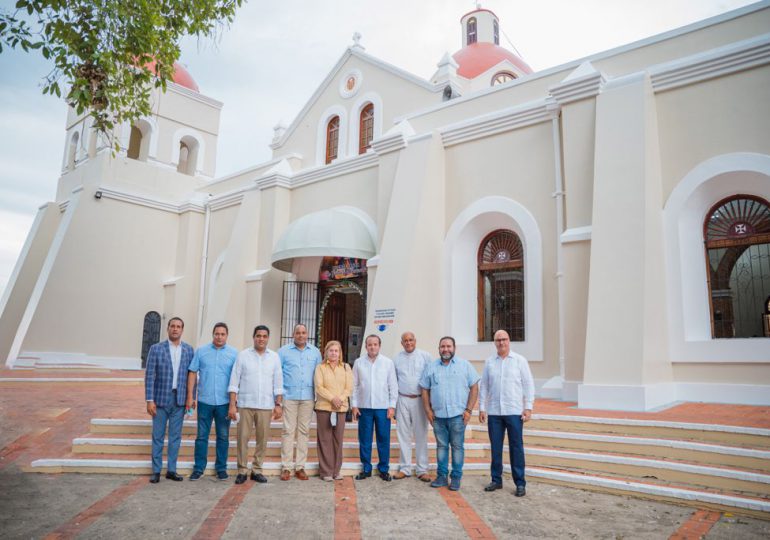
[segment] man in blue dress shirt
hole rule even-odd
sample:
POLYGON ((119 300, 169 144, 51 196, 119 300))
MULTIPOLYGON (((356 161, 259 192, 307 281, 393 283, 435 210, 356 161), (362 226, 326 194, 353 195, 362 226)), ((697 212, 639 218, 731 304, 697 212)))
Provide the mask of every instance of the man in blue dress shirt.
POLYGON ((498 353, 490 356, 486 361, 480 385, 480 406, 479 419, 482 424, 488 420, 488 432, 491 445, 491 483, 485 487, 485 491, 491 492, 502 488, 503 457, 503 444, 506 431, 508 435, 510 459, 516 497, 525 496, 525 458, 523 442, 523 423, 530 419, 533 406, 535 391, 533 378, 526 359, 522 356, 511 351, 509 334, 504 330, 498 330, 494 335, 494 342, 498 353))
POLYGON ((168 454, 166 479, 181 481, 182 477, 176 472, 177 459, 182 436, 188 367, 195 353, 190 345, 181 341, 184 323, 180 317, 172 317, 168 322, 167 328, 168 340, 152 345, 148 353, 145 377, 146 409, 152 420, 152 472, 150 483, 159 483, 165 432, 168 423, 168 454))
POLYGON ((283 399, 283 415, 284 423, 281 456, 282 465, 281 480, 289 481, 293 469, 298 480, 307 480, 308 477, 304 469, 306 464, 309 428, 314 406, 314 375, 316 367, 322 360, 319 349, 308 342, 308 331, 304 324, 296 324, 293 333, 293 342, 280 348, 278 352, 282 366, 284 390, 283 399), (296 441, 296 460, 292 458, 296 441))
POLYGON ((226 471, 228 454, 230 421, 228 417, 229 401, 228 387, 232 369, 237 357, 238 350, 226 344, 229 329, 225 323, 221 322, 214 325, 212 342, 197 349, 189 368, 186 409, 195 408, 197 402, 197 434, 195 445, 193 472, 190 477, 191 481, 197 480, 202 476, 207 464, 208 443, 212 420, 216 427, 216 455, 215 470, 218 479, 225 480, 229 477, 226 471), (197 386, 197 399, 195 395, 197 375, 199 378, 197 386))
POLYGON ((429 421, 432 425, 437 443, 437 477, 430 485, 435 488, 443 487, 449 485, 450 490, 456 491, 460 490, 464 457, 464 433, 478 396, 478 383, 480 378, 471 363, 461 358, 455 357, 455 339, 447 336, 442 338, 439 343, 440 358, 426 365, 420 381, 423 403, 429 421), (450 445, 452 450, 452 460, 451 483, 447 480, 450 445))

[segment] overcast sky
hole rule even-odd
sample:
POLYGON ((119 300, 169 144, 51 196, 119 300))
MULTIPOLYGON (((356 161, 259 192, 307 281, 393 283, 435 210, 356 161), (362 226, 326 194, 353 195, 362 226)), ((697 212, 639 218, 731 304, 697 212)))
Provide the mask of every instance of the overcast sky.
MULTIPOLYGON (((269 159, 273 125, 281 120, 288 125, 351 42, 352 33, 360 31, 366 52, 422 77, 430 78, 444 52, 454 53, 461 44, 459 18, 476 4, 466 0, 284 0, 277 2, 253 0, 238 11, 234 24, 216 40, 185 40, 181 58, 204 94, 224 102, 219 136, 217 177, 269 159)), ((38 207, 54 198, 63 153, 66 107, 60 99, 40 95, 40 81, 50 68, 39 55, 5 50, 0 56, 0 291, 4 290, 38 207)), ((517 50, 535 72, 729 11, 751 3, 744 0, 488 0, 481 5, 496 12, 500 20, 502 46, 517 50)), ((2 7, 11 8, 16 0, 0 0, 2 7)))

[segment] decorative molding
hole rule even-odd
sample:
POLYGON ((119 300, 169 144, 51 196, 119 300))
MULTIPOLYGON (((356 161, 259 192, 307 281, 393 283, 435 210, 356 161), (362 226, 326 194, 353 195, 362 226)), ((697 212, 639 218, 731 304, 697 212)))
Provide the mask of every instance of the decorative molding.
POLYGON ((377 139, 373 140, 371 144, 372 148, 377 155, 382 155, 403 149, 408 145, 403 133, 398 132, 398 133, 387 134, 377 139))
POLYGON ((281 173, 275 172, 255 181, 256 186, 261 190, 273 187, 283 187, 291 190, 291 177, 281 173))
POLYGON ((372 152, 342 160, 338 160, 328 165, 324 165, 298 172, 292 176, 291 183, 292 188, 332 178, 337 176, 354 172, 377 166, 378 164, 378 157, 376 153, 372 152))
POLYGON ((589 61, 582 64, 560 83, 549 87, 549 92, 561 106, 563 105, 580 100, 597 96, 601 91, 607 79, 603 73, 595 69, 589 61))
POLYGON ((470 141, 551 120, 552 115, 548 107, 549 103, 545 98, 513 107, 504 109, 472 118, 472 119, 450 125, 440 130, 444 146, 448 147, 457 144, 470 141))
POLYGON ((213 197, 209 201, 209 207, 211 211, 215 211, 230 207, 241 203, 245 192, 249 188, 242 188, 213 197))
POLYGON ((560 236, 560 240, 562 244, 573 243, 577 242, 590 241, 592 232, 592 226, 588 226, 578 227, 566 229, 560 236))
POLYGON ((110 187, 100 186, 95 189, 102 193, 102 199, 110 199, 178 214, 185 212, 191 212, 204 213, 205 207, 201 204, 195 201, 186 201, 180 204, 169 201, 151 198, 146 196, 119 190, 110 187))
POLYGON ((171 278, 167 279, 162 282, 162 286, 165 287, 175 286, 179 281, 183 279, 184 276, 176 276, 171 278))
POLYGON ((201 93, 187 88, 171 81, 167 81, 167 91, 171 91, 173 93, 179 94, 217 109, 221 110, 223 106, 223 103, 219 101, 204 95, 201 93))
POLYGON ((654 66, 648 69, 652 80, 653 89, 657 92, 664 91, 760 66, 770 63, 770 34, 766 33, 758 36, 704 52, 654 66))

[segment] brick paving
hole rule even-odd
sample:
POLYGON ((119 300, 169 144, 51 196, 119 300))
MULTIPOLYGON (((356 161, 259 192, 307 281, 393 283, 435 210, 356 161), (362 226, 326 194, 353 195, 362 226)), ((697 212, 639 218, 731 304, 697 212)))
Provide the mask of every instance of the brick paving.
MULTIPOLYGON (((0 370, 0 426, 11 426, 16 437, 0 448, 0 470, 7 470, 9 465, 28 466, 34 459, 71 456, 71 439, 89 434, 90 418, 147 418, 142 385, 129 383, 71 382, 3 382, 4 378, 20 376, 20 370, 0 370)), ((681 403, 659 412, 634 413, 577 409, 575 403, 537 400, 535 414, 556 414, 720 424, 770 429, 770 407, 759 407, 695 403, 681 403)), ((129 496, 147 484, 147 478, 142 476, 115 490, 55 529, 47 538, 70 538, 83 532, 101 515, 120 504, 129 496)), ((334 483, 334 537, 346 540, 362 538, 355 487, 351 477, 334 483)), ((220 538, 253 483, 249 482, 241 486, 234 486, 217 502, 196 534, 197 538, 220 538)), ((495 538, 494 533, 462 495, 441 489, 441 495, 470 538, 495 538)), ((719 521, 721 513, 699 509, 681 528, 672 533, 671 538, 702 538, 719 521)), ((136 376, 136 372, 100 372, 90 376, 109 377, 136 376)), ((45 371, 36 375, 51 375, 45 371)))
POLYGON ((354 481, 351 477, 347 477, 340 481, 335 481, 335 500, 334 535, 335 540, 361 540, 361 531, 356 494, 356 489, 354 481))
POLYGON ((193 536, 193 540, 204 540, 219 539, 223 535, 236 512, 242 503, 248 492, 253 487, 254 482, 248 481, 240 485, 234 485, 229 489, 225 493, 210 512, 198 530, 193 536))
POLYGON ((719 520, 722 514, 720 512, 705 510, 696 510, 693 514, 676 532, 669 537, 669 540, 699 540, 705 537, 712 528, 719 520))
POLYGON ((439 488, 439 491, 445 501, 463 527, 469 538, 474 539, 495 539, 497 538, 489 527, 459 492, 450 491, 448 488, 439 488))
POLYGON ((44 537, 44 540, 66 540, 74 538, 83 531, 104 514, 117 506, 134 493, 148 484, 145 477, 140 477, 112 491, 108 496, 101 499, 84 510, 49 534, 44 537))

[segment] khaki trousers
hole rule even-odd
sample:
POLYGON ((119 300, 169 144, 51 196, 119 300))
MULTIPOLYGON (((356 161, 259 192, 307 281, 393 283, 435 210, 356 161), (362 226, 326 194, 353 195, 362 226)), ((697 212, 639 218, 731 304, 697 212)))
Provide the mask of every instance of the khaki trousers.
POLYGON ((284 424, 282 438, 282 448, 281 453, 282 469, 293 470, 304 469, 307 457, 308 437, 314 404, 314 400, 283 400, 283 420, 284 424), (294 460, 294 444, 296 440, 296 460, 294 460))
POLYGON ((239 421, 237 425, 237 461, 239 474, 247 474, 249 470, 248 463, 248 446, 249 440, 254 432, 256 433, 256 445, 253 462, 252 471, 255 473, 262 473, 262 467, 268 440, 270 435, 270 426, 272 414, 272 410, 268 409, 238 408, 239 416, 239 421))
POLYGON ((328 477, 335 477, 340 474, 343 458, 343 443, 345 427, 345 412, 333 412, 316 410, 317 434, 317 443, 319 466, 319 474, 321 478, 328 477), (331 414, 337 415, 337 422, 336 426, 331 426, 331 414))

